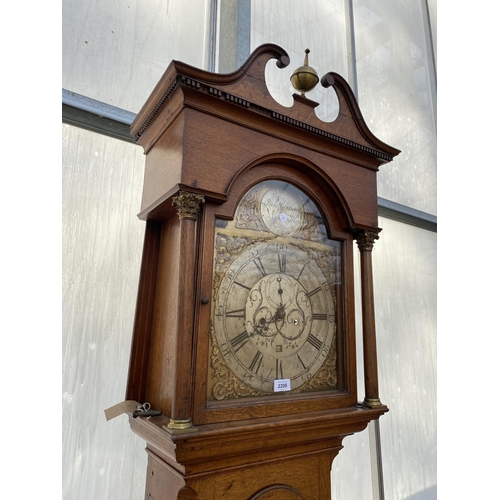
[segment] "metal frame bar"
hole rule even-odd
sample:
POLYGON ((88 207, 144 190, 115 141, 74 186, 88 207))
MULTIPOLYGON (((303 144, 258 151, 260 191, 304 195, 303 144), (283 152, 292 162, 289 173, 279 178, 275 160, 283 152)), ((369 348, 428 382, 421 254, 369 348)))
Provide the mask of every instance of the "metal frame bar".
POLYGON ((209 43, 208 66, 208 71, 212 72, 216 72, 217 36, 217 30, 218 8, 218 0, 211 0, 210 5, 210 14, 209 37, 209 43))
POLYGON ((62 89, 62 122, 68 124, 82 128, 128 142, 136 144, 130 133, 130 126, 135 118, 136 114, 121 109, 67 90, 62 89))
POLYGON ((437 217, 433 215, 412 208, 380 197, 378 197, 378 213, 380 217, 384 217, 411 225, 434 232, 437 232, 437 217))
POLYGON ((372 479, 373 500, 384 500, 385 498, 383 475, 381 442, 380 433, 380 427, 379 420, 374 420, 369 423, 369 431, 370 451, 372 479))

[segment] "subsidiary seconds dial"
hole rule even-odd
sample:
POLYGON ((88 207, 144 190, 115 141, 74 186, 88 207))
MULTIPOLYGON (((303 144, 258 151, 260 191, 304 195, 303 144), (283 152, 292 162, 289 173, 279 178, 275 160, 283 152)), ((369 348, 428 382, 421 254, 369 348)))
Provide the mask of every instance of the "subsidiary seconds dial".
POLYGON ((335 326, 334 303, 330 286, 318 265, 307 253, 290 244, 269 243, 256 245, 251 249, 241 254, 231 265, 222 279, 216 298, 214 320, 214 328, 220 351, 227 365, 237 377, 251 387, 266 392, 273 392, 274 379, 290 379, 291 390, 296 389, 313 377, 322 365, 330 349, 334 336, 335 326))

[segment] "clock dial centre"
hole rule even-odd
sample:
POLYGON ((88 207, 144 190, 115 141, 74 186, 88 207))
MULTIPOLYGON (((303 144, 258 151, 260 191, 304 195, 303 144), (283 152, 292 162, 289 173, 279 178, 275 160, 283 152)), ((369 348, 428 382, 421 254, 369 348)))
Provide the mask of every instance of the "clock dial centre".
POLYGON ((246 321, 245 325, 248 335, 254 339, 255 345, 260 352, 276 357, 286 357, 291 355, 305 343, 307 335, 311 328, 312 320, 312 307, 306 291, 299 281, 290 276, 279 274, 273 274, 264 277, 257 282, 248 295, 246 303, 245 315, 246 321))

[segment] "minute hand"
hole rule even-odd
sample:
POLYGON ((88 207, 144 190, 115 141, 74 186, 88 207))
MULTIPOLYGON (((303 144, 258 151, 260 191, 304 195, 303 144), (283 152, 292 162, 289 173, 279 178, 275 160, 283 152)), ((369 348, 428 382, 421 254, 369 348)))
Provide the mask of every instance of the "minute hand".
POLYGON ((281 334, 281 329, 283 328, 284 322, 286 316, 285 307, 283 304, 283 290, 281 287, 281 283, 282 279, 277 277, 278 285, 278 291, 280 303, 274 315, 274 320, 277 331, 281 334))

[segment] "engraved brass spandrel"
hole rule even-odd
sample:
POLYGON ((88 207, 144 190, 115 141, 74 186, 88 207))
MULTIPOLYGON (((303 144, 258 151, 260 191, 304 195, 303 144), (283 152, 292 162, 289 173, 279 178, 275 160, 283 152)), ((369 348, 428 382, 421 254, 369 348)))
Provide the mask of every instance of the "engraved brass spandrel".
POLYGON ((322 241, 325 239, 325 235, 323 231, 321 231, 317 221, 317 216, 313 212, 305 210, 303 216, 303 222, 302 226, 296 235, 296 236, 305 240, 314 241, 322 241))
POLYGON ((235 228, 267 232, 267 229, 262 218, 259 208, 262 188, 257 187, 251 190, 247 193, 237 209, 234 222, 235 228))
POLYGON ((306 245, 298 243, 300 244, 296 244, 297 248, 307 253, 308 256, 315 261, 325 276, 328 282, 332 285, 341 283, 340 247, 339 243, 333 246, 319 245, 306 245))
POLYGON ((223 276, 237 257, 243 252, 255 244, 268 241, 271 237, 263 237, 257 238, 248 236, 232 235, 229 233, 218 231, 215 237, 215 257, 213 285, 213 296, 216 296, 223 276))
POLYGON ((220 351, 215 335, 212 322, 210 325, 211 349, 211 354, 210 365, 213 370, 212 375, 214 383, 211 388, 211 399, 218 401, 226 399, 235 399, 247 396, 254 397, 268 395, 270 394, 250 387, 235 376, 227 366, 220 351))
POLYGON ((316 374, 308 381, 301 386, 291 391, 292 394, 321 389, 325 390, 328 389, 336 389, 338 380, 337 373, 337 353, 335 347, 336 335, 334 335, 332 345, 323 364, 316 374))

